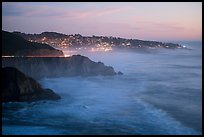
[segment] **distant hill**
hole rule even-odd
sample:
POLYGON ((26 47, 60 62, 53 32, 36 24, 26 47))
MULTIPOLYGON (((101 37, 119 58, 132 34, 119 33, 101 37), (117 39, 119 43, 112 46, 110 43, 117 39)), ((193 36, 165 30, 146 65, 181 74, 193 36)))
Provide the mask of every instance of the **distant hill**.
POLYGON ((68 48, 85 49, 90 47, 91 48, 95 48, 95 50, 111 50, 116 48, 125 49, 133 49, 138 50, 136 49, 157 48, 164 48, 169 49, 184 48, 181 45, 172 43, 166 43, 155 41, 151 41, 135 39, 128 39, 116 37, 98 36, 83 36, 79 34, 74 34, 68 35, 55 32, 43 32, 40 34, 27 34, 19 32, 12 32, 24 38, 29 41, 34 42, 45 43, 50 45, 56 48, 68 48))
POLYGON ((22 37, 19 36, 15 34, 8 32, 2 30, 2 56, 49 56, 53 57, 64 56, 63 52, 52 47, 47 44, 45 44, 33 42, 28 41, 22 37))

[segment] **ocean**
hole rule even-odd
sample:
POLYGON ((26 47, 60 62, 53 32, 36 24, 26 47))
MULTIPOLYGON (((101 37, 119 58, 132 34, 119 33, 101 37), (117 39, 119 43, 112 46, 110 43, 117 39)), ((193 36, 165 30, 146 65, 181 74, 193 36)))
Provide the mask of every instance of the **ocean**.
POLYGON ((124 50, 120 50, 107 52, 79 52, 77 53, 88 57, 95 62, 102 61, 105 65, 112 66, 117 72, 120 71, 125 75, 107 76, 79 77, 68 77, 44 78, 37 81, 45 88, 50 88, 60 95, 63 99, 56 101, 41 101, 29 103, 18 103, 16 102, 2 103, 3 108, 2 117, 2 135, 25 135, 29 134, 36 135, 79 135, 83 134, 88 135, 96 134, 109 135, 152 135, 175 135, 179 134, 192 135, 202 135, 202 42, 180 42, 178 43, 187 46, 191 50, 183 49, 152 49, 142 52, 124 50))

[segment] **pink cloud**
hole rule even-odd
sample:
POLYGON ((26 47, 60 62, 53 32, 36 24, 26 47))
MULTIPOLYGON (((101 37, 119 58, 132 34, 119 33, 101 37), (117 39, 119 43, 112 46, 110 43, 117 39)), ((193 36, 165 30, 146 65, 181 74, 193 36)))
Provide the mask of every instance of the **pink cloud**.
POLYGON ((64 11, 64 14, 62 14, 59 16, 57 17, 60 18, 65 18, 67 17, 77 19, 84 19, 96 17, 107 15, 116 14, 114 13, 119 13, 125 10, 125 8, 106 8, 104 9, 99 9, 83 10, 73 10, 67 11, 69 10, 64 11))
POLYGON ((125 8, 117 7, 110 8, 96 9, 87 9, 83 10, 75 9, 70 9, 72 10, 60 8, 54 7, 56 8, 45 6, 38 6, 38 8, 30 6, 16 5, 19 8, 25 12, 21 12, 22 16, 26 16, 41 17, 48 17, 61 18, 61 19, 65 18, 80 19, 84 19, 89 18, 96 17, 113 14, 121 12, 125 10, 125 8))
POLYGON ((94 15, 99 16, 110 14, 118 13, 123 11, 127 8, 107 8, 109 9, 104 9, 96 10, 94 11, 94 15))

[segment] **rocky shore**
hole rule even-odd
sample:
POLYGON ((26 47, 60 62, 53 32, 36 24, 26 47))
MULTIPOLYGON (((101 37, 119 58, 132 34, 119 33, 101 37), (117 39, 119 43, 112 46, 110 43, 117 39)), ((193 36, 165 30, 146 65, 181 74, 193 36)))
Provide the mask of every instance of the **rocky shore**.
POLYGON ((50 89, 43 89, 39 83, 37 82, 32 78, 24 74, 17 69, 12 67, 4 67, 6 68, 2 68, 2 86, 3 84, 2 91, 2 101, 5 102, 29 102, 43 100, 57 100, 61 98, 60 96, 55 93, 50 89))
POLYGON ((92 61, 87 57, 79 55, 74 55, 66 58, 64 57, 13 57, 15 58, 10 57, 2 58, 2 67, 14 67, 18 69, 27 75, 37 79, 45 77, 56 77, 85 76, 95 76, 99 75, 106 76, 110 76, 118 74, 123 74, 120 72, 121 73, 116 73, 112 66, 105 66, 104 63, 100 62, 96 62, 92 61))

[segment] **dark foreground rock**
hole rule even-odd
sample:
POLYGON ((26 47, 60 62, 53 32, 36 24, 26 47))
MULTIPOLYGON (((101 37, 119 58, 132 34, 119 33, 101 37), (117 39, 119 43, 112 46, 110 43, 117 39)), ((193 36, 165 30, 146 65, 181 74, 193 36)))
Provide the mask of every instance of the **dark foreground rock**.
POLYGON ((111 66, 106 66, 101 62, 94 62, 92 61, 87 57, 79 55, 74 55, 71 57, 66 57, 68 58, 62 57, 39 57, 35 58, 27 57, 20 57, 14 58, 10 57, 2 58, 2 66, 4 67, 8 66, 10 67, 14 67, 18 69, 27 75, 28 75, 34 78, 52 77, 83 76, 94 76, 98 75, 107 76, 115 75, 117 74, 111 66))
POLYGON ((57 100, 61 98, 59 95, 55 94, 52 90, 48 89, 43 89, 39 83, 38 83, 33 79, 32 78, 25 75, 21 72, 15 68, 9 67, 4 67, 6 68, 2 68, 2 80, 3 84, 2 93, 2 101, 5 102, 25 102, 23 101, 29 102, 41 100, 57 100))

